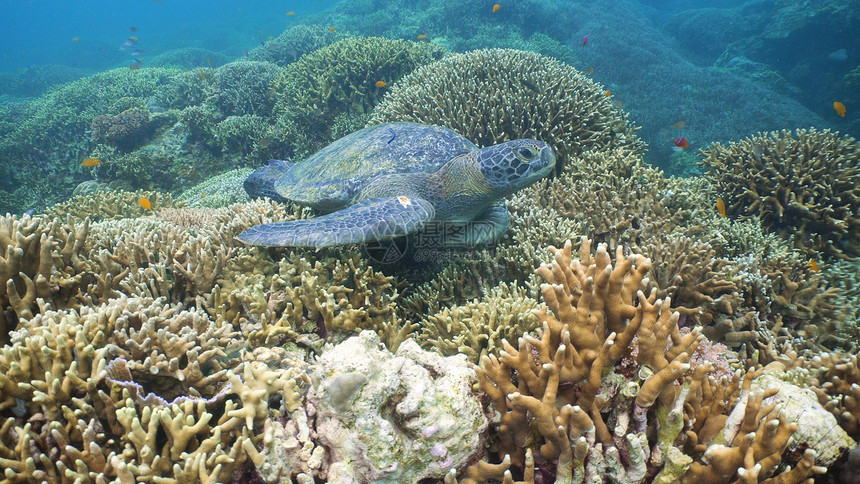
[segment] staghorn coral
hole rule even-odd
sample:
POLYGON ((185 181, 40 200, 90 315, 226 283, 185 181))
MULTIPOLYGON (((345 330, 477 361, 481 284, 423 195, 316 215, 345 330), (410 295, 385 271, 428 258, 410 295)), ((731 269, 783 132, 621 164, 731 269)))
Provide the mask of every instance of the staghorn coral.
POLYGON ((860 231, 860 145, 852 137, 825 130, 810 128, 757 134, 743 140, 725 145, 716 143, 701 153, 708 168, 707 177, 716 185, 718 194, 725 199, 728 213, 732 216, 745 217, 758 216, 767 227, 787 238, 791 236, 796 247, 816 259, 822 254, 843 258, 851 258, 860 255, 860 246, 857 242, 860 231))
POLYGON ((63 223, 58 220, 50 221, 47 217, 14 216, 8 214, 0 219, 0 247, 5 247, 5 251, 0 257, 0 306, 4 312, 0 316, 0 345, 8 342, 8 333, 16 328, 19 322, 31 319, 37 312, 37 306, 51 305, 59 307, 77 304, 76 298, 81 288, 87 284, 86 272, 91 267, 84 254, 84 247, 89 231, 88 220, 78 226, 70 221, 63 223))
POLYGON ((88 218, 94 221, 111 220, 140 217, 154 210, 158 210, 162 208, 175 207, 179 204, 168 194, 143 190, 131 191, 118 190, 114 191, 95 191, 76 195, 66 201, 59 203, 47 208, 46 212, 49 216, 62 219, 70 217, 76 220, 83 220, 88 218), (146 209, 137 201, 142 198, 147 198, 151 204, 151 209, 146 209))
POLYGON ((443 309, 436 313, 427 315, 419 324, 420 329, 417 339, 424 347, 431 348, 447 356, 463 353, 472 363, 477 363, 488 354, 497 354, 502 347, 502 340, 514 341, 524 334, 537 328, 538 321, 531 312, 538 307, 537 302, 525 294, 526 290, 515 285, 503 282, 487 291, 481 299, 476 299, 464 305, 443 309))
MULTIPOLYGON (((484 357, 478 370, 479 383, 498 415, 491 430, 491 446, 499 464, 478 463, 464 470, 462 483, 486 482, 491 479, 511 479, 511 469, 524 473, 526 483, 554 479, 559 482, 606 482, 610 479, 626 482, 730 482, 751 472, 773 473, 798 426, 761 401, 776 394, 775 390, 751 392, 752 380, 761 373, 749 371, 741 383, 737 375, 723 379, 707 378, 715 366, 707 360, 691 358, 704 339, 697 330, 683 333, 678 330, 679 313, 670 310, 670 302, 656 299, 657 287, 645 296, 650 261, 637 255, 626 257, 619 247, 614 265, 602 244, 592 256, 589 241, 583 238, 578 261, 572 255, 572 245, 568 242, 563 249, 552 249, 556 259, 537 271, 547 283, 540 286, 546 306, 535 312, 543 326, 536 336, 521 336, 517 347, 507 344, 499 357, 484 357)), ((813 451, 791 476, 805 478, 824 470, 814 465, 813 451)), ((456 482, 451 472, 449 482, 456 482)))
POLYGON ((394 121, 408 121, 447 126, 478 145, 484 147, 519 138, 537 138, 550 144, 556 150, 560 166, 589 149, 598 150, 620 147, 629 152, 638 152, 644 149, 625 113, 614 107, 610 99, 603 95, 603 88, 571 67, 536 53, 506 49, 488 49, 452 55, 440 61, 418 69, 393 86, 390 93, 374 110, 368 125, 394 121))
POLYGON ((270 370, 260 363, 250 362, 237 366, 236 333, 226 322, 214 323, 203 310, 186 311, 151 299, 122 297, 96 308, 42 312, 13 335, 11 344, 0 348, 0 394, 4 395, 0 407, 0 463, 6 470, 6 481, 76 479, 97 482, 109 478, 124 482, 155 475, 178 480, 193 479, 224 481, 247 459, 247 449, 254 447, 253 426, 268 416, 268 396, 280 392, 286 400, 294 401, 301 383, 307 381, 291 370, 270 370), (131 386, 110 377, 118 374, 107 363, 119 353, 140 358, 138 365, 153 364, 141 372, 125 371, 153 381, 170 376, 182 381, 182 394, 191 394, 168 405, 159 397, 149 401, 130 391, 131 386), (193 395, 211 396, 220 389, 219 405, 193 395), (14 415, 29 417, 26 424, 18 422, 14 415))

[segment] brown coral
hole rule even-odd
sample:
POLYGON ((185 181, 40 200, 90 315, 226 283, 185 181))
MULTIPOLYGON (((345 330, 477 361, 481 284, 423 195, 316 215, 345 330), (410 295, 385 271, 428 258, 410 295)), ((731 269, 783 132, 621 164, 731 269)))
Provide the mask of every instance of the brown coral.
MULTIPOLYGON (((627 482, 728 482, 760 472, 764 475, 774 473, 797 426, 774 412, 774 406, 761 403, 775 392, 750 392, 751 385, 758 372, 748 372, 741 384, 737 376, 713 379, 714 364, 692 356, 703 339, 696 331, 682 333, 678 327, 679 313, 671 311, 669 301, 656 299, 657 287, 646 297, 643 291, 651 262, 638 255, 625 256, 620 246, 613 263, 603 244, 592 256, 588 239, 584 239, 577 260, 568 241, 563 249, 551 249, 556 259, 537 271, 546 282, 541 288, 546 306, 536 313, 543 326, 536 336, 523 336, 516 347, 507 344, 499 357, 484 357, 478 370, 480 387, 487 393, 494 410, 499 412, 492 447, 500 465, 477 464, 464 471, 463 483, 474 483, 497 479, 512 482, 510 470, 519 469, 530 483, 552 478, 566 482, 607 482, 612 479, 627 482), (656 435, 648 434, 656 421, 656 435)), ((805 456, 800 466, 785 478, 795 482, 824 471, 805 456)))

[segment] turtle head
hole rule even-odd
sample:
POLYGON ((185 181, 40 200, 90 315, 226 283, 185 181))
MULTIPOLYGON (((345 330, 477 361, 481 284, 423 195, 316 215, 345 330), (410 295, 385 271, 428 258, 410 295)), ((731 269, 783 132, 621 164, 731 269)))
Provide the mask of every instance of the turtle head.
POLYGON ((533 139, 519 139, 482 149, 479 155, 479 162, 481 171, 491 188, 505 194, 511 193, 528 186, 548 175, 555 166, 556 159, 554 151, 547 143, 533 139))

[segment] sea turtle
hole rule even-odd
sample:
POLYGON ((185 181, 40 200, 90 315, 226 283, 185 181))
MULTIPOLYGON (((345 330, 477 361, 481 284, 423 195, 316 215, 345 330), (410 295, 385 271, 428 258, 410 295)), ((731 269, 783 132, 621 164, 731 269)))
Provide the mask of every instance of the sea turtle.
POLYGON ((434 233, 435 240, 445 246, 471 246, 493 241, 506 232, 510 218, 502 198, 547 176, 555 165, 555 152, 544 142, 532 139, 519 139, 481 149, 452 130, 443 127, 401 122, 368 127, 341 138, 300 163, 273 160, 250 175, 245 182, 245 189, 252 198, 267 196, 276 200, 289 200, 328 214, 309 219, 257 225, 238 235, 239 240, 252 245, 287 247, 325 247, 391 239, 419 231, 434 233))

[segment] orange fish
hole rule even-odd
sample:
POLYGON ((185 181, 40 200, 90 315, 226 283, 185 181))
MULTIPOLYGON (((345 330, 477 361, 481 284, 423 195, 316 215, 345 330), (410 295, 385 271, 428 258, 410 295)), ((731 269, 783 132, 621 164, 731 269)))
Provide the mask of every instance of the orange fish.
POLYGON ((73 42, 77 42, 80 41, 80 38, 78 37, 73 37, 72 40, 73 42))
POLYGON ((672 123, 672 128, 677 129, 681 129, 685 127, 686 125, 685 121, 679 121, 673 124, 672 123))
POLYGON ((290 11, 286 13, 286 16, 294 16, 296 15, 295 12, 291 11, 290 11))
POLYGON ((727 218, 726 207, 724 200, 721 198, 717 198, 716 203, 716 205, 718 212, 722 218, 727 218))
POLYGON ((336 26, 332 26, 327 30, 330 32, 334 32, 336 30, 336 26))
POLYGON ((607 97, 611 97, 612 93, 611 94, 611 90, 608 90, 604 91, 604 96, 607 97))
POLYGON ((138 38, 134 36, 131 36, 127 39, 135 43, 136 43, 140 40, 138 38))
POLYGON ((814 272, 819 272, 820 268, 819 265, 815 259, 810 259, 808 263, 809 268, 814 272))
POLYGON ((595 69, 594 67, 589 67, 584 70, 584 75, 588 76, 589 75, 594 74, 592 73, 596 70, 595 69))
POLYGON ((846 106, 842 103, 837 101, 833 103, 833 107, 837 113, 840 117, 845 117, 846 115, 846 106))
POLYGON ((499 11, 501 7, 499 4, 495 4, 492 9, 493 13, 495 13, 499 11))
POLYGON ((417 37, 418 40, 422 40, 426 39, 426 35, 422 34, 419 34, 417 37))
POLYGON ((682 136, 677 138, 673 141, 673 151, 679 152, 684 150, 689 147, 689 143, 686 137, 682 136))
POLYGON ((101 160, 97 158, 86 158, 81 164, 82 166, 87 167, 93 167, 99 165, 101 162, 101 160))
POLYGON ((147 210, 151 210, 152 206, 150 201, 148 198, 142 197, 144 198, 140 198, 137 200, 139 205, 143 208, 147 210))
POLYGON ((206 197, 205 192, 201 192, 201 198, 205 198, 206 197))
POLYGON ((375 83, 376 87, 380 88, 384 88, 386 85, 386 83, 384 81, 380 80, 375 83))

